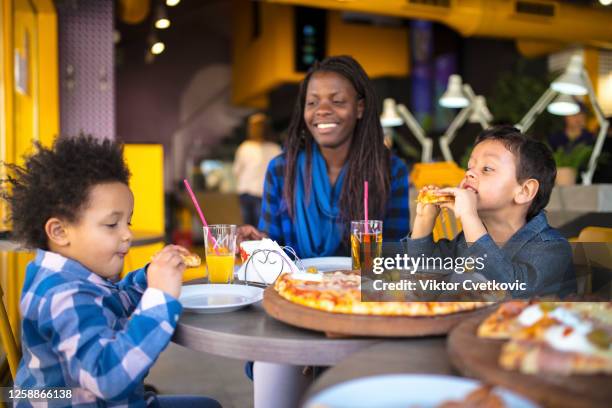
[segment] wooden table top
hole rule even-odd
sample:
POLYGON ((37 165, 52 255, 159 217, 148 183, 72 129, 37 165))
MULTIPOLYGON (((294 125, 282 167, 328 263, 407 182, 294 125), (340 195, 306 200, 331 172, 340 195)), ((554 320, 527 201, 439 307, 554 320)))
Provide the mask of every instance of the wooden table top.
POLYGON ((347 381, 359 378, 384 374, 403 374, 408 373, 454 375, 446 350, 446 337, 427 337, 425 338, 411 338, 396 340, 384 340, 354 353, 344 360, 324 372, 307 391, 303 403, 316 394, 334 385, 347 381))
POLYGON ((179 320, 173 341, 181 345, 194 350, 237 359, 272 362, 299 365, 319 365, 323 366, 334 365, 353 353, 382 341, 381 339, 363 338, 327 338, 323 333, 297 328, 283 323, 267 316, 260 302, 235 312, 214 314, 199 314, 184 312, 179 320))

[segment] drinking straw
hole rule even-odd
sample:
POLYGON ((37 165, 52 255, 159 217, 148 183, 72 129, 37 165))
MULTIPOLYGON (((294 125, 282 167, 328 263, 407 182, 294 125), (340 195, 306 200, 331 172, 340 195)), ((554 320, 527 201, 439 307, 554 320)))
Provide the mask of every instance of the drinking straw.
POLYGON ((208 236, 212 243, 216 253, 219 254, 216 241, 212 235, 202 211, 192 190, 190 185, 187 179, 184 179, 184 183, 186 188, 195 207, 198 213, 203 225, 207 228, 208 236))
POLYGON ((368 182, 366 179, 364 182, 364 210, 365 230, 365 234, 369 233, 368 210, 368 182))

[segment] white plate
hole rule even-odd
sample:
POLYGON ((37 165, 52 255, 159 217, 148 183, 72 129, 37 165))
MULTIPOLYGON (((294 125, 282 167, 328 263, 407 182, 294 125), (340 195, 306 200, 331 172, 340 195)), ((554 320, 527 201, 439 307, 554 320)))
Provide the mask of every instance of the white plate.
MULTIPOLYGON (((305 403, 305 408, 325 407, 333 408, 433 408, 446 401, 463 399, 470 392, 482 384, 475 380, 457 377, 439 375, 403 374, 401 375, 384 375, 361 378, 338 384, 327 389, 315 395, 305 403)), ((503 388, 495 387, 495 393, 501 396, 507 408, 535 408, 539 406, 525 398, 503 388)))
POLYGON ((327 272, 341 270, 352 270, 352 261, 350 257, 320 257, 318 258, 306 258, 301 260, 302 266, 306 269, 309 267, 316 267, 318 271, 323 272, 327 272))
POLYGON ((200 284, 183 286, 179 300, 185 310, 197 313, 218 313, 234 311, 262 300, 263 296, 263 289, 252 286, 225 284, 200 284))

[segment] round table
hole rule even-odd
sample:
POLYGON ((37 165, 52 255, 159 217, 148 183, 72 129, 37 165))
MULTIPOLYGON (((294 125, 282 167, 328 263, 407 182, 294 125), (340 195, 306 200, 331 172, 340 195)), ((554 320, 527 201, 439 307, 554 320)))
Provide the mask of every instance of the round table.
POLYGON ((173 339, 175 343, 194 350, 231 358, 254 361, 254 408, 269 407, 272 400, 275 407, 296 407, 313 380, 303 373, 303 366, 327 366, 334 365, 354 353, 377 343, 382 340, 369 338, 327 338, 323 333, 301 329, 280 322, 268 316, 260 302, 245 308, 231 313, 207 314, 183 313, 178 323, 173 339))
POLYGON ((381 341, 380 339, 364 338, 327 338, 323 333, 301 329, 280 322, 268 316, 259 303, 235 312, 214 314, 198 314, 186 312, 179 319, 173 341, 181 345, 194 350, 232 358, 239 359, 297 365, 316 365, 325 366, 334 365, 353 353, 381 341))
MULTIPOLYGON (((283 323, 267 316, 260 302, 241 310, 229 313, 205 314, 183 313, 178 323, 173 341, 192 350, 238 359, 275 363, 277 370, 282 371, 283 367, 308 365, 323 366, 333 366, 324 372, 308 389, 302 389, 287 406, 297 406, 300 400, 305 401, 313 395, 336 384, 352 379, 373 375, 395 373, 427 373, 448 374, 452 373, 446 350, 446 337, 432 337, 404 339, 358 338, 328 338, 322 333, 297 328, 283 323)), ((269 400, 257 398, 258 381, 264 376, 255 376, 255 407, 269 405, 269 400)), ((276 391, 288 387, 274 386, 276 391)))
POLYGON ((446 351, 446 337, 427 337, 396 340, 389 339, 379 342, 354 353, 341 362, 325 371, 308 390, 302 402, 305 402, 316 394, 337 384, 359 378, 385 374, 403 374, 408 373, 449 375, 456 374, 453 370, 446 351))

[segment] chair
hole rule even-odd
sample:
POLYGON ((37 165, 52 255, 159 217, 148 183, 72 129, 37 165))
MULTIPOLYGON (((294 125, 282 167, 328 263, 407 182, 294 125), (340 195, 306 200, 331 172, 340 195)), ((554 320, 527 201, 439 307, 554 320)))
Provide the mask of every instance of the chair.
POLYGON ((570 240, 574 250, 574 263, 576 267, 579 288, 582 280, 587 293, 591 293, 594 288, 596 292, 602 291, 605 292, 609 290, 612 294, 612 286, 610 282, 612 278, 607 271, 612 270, 612 228, 589 226, 581 230, 578 237, 570 240), (607 289, 606 290, 606 286, 611 286, 607 289))
POLYGON ((17 372, 18 365, 21 358, 21 351, 18 347, 12 330, 7 312, 4 304, 2 287, 0 285, 0 335, 3 348, 6 354, 12 378, 14 379, 17 372))
POLYGON ((608 243, 612 243, 612 228, 591 226, 589 226, 582 229, 578 237, 578 242, 591 242, 608 243))

